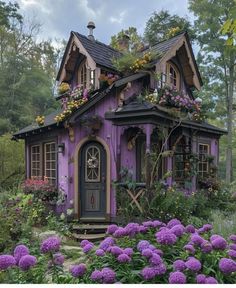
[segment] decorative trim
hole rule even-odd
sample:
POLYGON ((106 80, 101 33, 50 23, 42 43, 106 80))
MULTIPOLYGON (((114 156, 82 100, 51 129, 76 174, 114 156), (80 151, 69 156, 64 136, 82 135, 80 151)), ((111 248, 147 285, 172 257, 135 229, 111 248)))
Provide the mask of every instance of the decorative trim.
MULTIPOLYGON (((79 185, 79 180, 80 176, 79 169, 79 158, 81 149, 83 145, 91 140, 91 138, 87 137, 85 137, 78 143, 75 149, 74 156, 74 207, 74 211, 78 218, 80 218, 79 203, 80 199, 79 194, 80 196, 79 185)), ((105 141, 101 138, 97 136, 92 140, 99 142, 104 148, 106 152, 106 166, 107 164, 106 171, 106 214, 109 215, 111 214, 111 193, 110 189, 111 185, 111 177, 110 179, 111 173, 111 162, 110 151, 109 147, 105 141)))

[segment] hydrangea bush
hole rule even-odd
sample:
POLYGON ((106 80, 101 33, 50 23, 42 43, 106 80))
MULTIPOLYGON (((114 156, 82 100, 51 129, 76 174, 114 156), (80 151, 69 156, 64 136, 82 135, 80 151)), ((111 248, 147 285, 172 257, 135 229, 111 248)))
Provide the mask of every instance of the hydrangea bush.
MULTIPOLYGON (((236 283, 236 235, 232 235, 226 240, 220 235, 212 234, 212 226, 208 223, 199 228, 189 225, 185 226, 177 219, 173 219, 166 223, 157 220, 140 223, 128 223, 124 228, 113 224, 108 227, 106 238, 99 243, 92 243, 87 240, 81 241, 80 245, 84 255, 81 259, 66 272, 63 266, 65 258, 60 251, 61 240, 56 237, 51 237, 43 241, 40 246, 41 254, 37 257, 30 255, 30 251, 25 245, 20 245, 14 249, 14 255, 0 255, 0 273, 7 275, 11 271, 18 270, 21 275, 25 273, 41 273, 42 284, 50 278, 52 283, 98 283, 102 284, 121 283, 158 283, 183 284, 187 283, 200 284, 236 283)), ((9 278, 5 277, 6 284, 9 278)), ((22 275, 20 279, 25 279, 22 275)))

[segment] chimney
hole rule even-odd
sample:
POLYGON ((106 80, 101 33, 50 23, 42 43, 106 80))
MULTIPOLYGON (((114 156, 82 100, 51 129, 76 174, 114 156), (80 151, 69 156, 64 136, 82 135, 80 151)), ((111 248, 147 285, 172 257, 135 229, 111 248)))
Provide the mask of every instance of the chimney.
POLYGON ((89 30, 89 32, 88 39, 92 41, 95 41, 95 39, 93 35, 93 29, 95 29, 95 25, 94 22, 90 21, 87 26, 87 27, 89 30))

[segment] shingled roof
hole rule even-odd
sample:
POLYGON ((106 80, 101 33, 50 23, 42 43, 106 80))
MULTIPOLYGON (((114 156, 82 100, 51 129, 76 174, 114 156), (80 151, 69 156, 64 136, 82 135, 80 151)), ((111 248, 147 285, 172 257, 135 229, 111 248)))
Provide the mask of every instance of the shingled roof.
POLYGON ((96 40, 94 41, 89 39, 85 36, 76 32, 72 32, 79 40, 90 55, 97 64, 111 69, 116 70, 112 63, 112 59, 120 57, 122 54, 110 46, 96 40))

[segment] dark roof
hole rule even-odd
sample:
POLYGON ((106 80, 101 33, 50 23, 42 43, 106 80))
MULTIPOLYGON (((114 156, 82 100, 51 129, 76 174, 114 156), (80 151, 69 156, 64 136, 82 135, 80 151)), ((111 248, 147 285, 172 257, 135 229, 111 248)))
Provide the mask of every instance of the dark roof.
POLYGON ((116 70, 112 63, 112 58, 117 58, 121 56, 121 53, 109 46, 96 40, 91 40, 87 37, 77 32, 72 32, 79 40, 92 58, 95 62, 101 66, 103 66, 111 69, 116 70))
POLYGON ((129 82, 131 82, 144 77, 148 75, 150 75, 146 72, 147 73, 143 72, 139 72, 141 73, 137 73, 129 76, 126 76, 117 80, 118 81, 114 82, 114 86, 117 87, 119 87, 129 82))
MULTIPOLYGON (((122 119, 127 119, 131 122, 131 117, 135 117, 137 122, 141 120, 142 124, 146 121, 146 124, 153 116, 156 117, 162 118, 170 122, 177 121, 178 118, 175 118, 164 110, 161 106, 155 105, 145 101, 140 101, 135 97, 134 100, 121 108, 119 108, 115 111, 109 112, 106 113, 106 119, 117 121, 121 121, 122 124, 122 119)), ((191 120, 185 119, 181 121, 181 126, 190 128, 199 129, 199 130, 215 134, 227 134, 227 130, 219 128, 206 122, 199 122, 191 120)))

